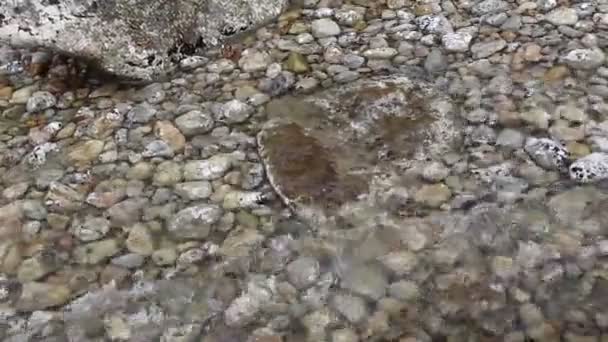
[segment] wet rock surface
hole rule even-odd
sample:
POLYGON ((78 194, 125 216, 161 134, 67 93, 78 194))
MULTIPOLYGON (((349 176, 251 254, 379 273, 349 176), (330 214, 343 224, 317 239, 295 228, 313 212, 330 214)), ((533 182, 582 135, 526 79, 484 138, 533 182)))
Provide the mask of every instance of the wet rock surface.
MULTIPOLYGON (((0 339, 4 341, 342 341, 602 341, 607 338, 606 259, 608 252, 606 171, 608 146, 607 70, 605 66, 605 6, 599 3, 481 1, 474 3, 442 1, 305 1, 298 1, 274 21, 179 62, 172 78, 139 87, 79 73, 76 61, 39 50, 17 50, 0 45, 0 339)), ((236 19, 249 9, 230 2, 236 19)))
MULTIPOLYGON (((259 149, 270 181, 277 192, 288 206, 293 206, 300 215, 314 224, 319 224, 337 213, 341 208, 373 195, 376 178, 391 176, 397 174, 402 162, 412 162, 426 158, 438 158, 445 153, 458 151, 460 143, 458 132, 460 124, 456 110, 446 98, 439 95, 421 81, 397 75, 382 78, 356 81, 351 84, 300 97, 290 96, 271 101, 267 106, 267 113, 270 119, 258 136, 259 149)), ((395 185, 403 180, 393 179, 394 184, 383 184, 384 187, 395 185)))
MULTIPOLYGON (((19 47, 41 47, 93 61, 105 70, 126 78, 148 81, 163 76, 175 66, 172 58, 182 59, 186 50, 215 44, 233 35, 247 31, 267 22, 280 14, 287 4, 285 0, 194 1, 154 2, 140 1, 133 2, 121 0, 106 4, 99 4, 95 1, 50 3, 36 0, 28 1, 7 2, 1 5, 2 21, 0 28, 0 40, 19 47)), ((31 100, 28 107, 34 104, 31 100)))

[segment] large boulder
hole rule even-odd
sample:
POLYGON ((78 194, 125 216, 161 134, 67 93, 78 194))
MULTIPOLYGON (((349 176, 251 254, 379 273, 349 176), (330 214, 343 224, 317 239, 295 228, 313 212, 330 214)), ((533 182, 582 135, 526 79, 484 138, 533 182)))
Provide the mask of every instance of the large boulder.
POLYGON ((397 74, 361 80, 308 95, 285 96, 269 102, 266 109, 269 120, 258 135, 259 152, 265 165, 269 181, 277 193, 296 214, 314 227, 335 226, 341 212, 348 211, 359 204, 368 203, 375 207, 377 198, 403 183, 403 169, 411 162, 431 159, 440 160, 447 152, 456 152, 461 147, 462 136, 457 106, 453 104, 447 95, 440 93, 424 81, 397 74))
POLYGON ((122 77, 140 80, 150 80, 164 74, 172 69, 173 63, 196 48, 216 45, 226 38, 258 26, 276 17, 287 5, 287 0, 75 0, 15 0, 0 2, 0 42, 19 48, 42 47, 92 61, 105 70, 122 77))

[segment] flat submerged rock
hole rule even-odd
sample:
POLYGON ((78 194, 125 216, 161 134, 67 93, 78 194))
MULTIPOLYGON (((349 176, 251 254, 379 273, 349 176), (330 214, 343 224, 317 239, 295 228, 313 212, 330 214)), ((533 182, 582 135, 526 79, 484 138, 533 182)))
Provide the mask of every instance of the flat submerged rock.
POLYGON ((313 225, 327 223, 349 204, 369 200, 379 193, 387 191, 399 182, 403 168, 414 160, 438 159, 444 154, 458 149, 461 141, 460 126, 455 107, 448 98, 436 92, 426 83, 400 75, 392 75, 358 81, 348 85, 323 90, 309 95, 287 96, 269 102, 266 109, 269 120, 258 135, 258 145, 270 182, 283 201, 301 217, 313 225))

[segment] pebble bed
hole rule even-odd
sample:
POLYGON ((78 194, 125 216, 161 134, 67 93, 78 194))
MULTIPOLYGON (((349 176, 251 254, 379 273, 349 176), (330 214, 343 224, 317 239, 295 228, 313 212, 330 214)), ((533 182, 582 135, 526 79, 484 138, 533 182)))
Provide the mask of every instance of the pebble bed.
POLYGON ((608 66, 604 52, 608 44, 608 3, 560 0, 516 1, 303 0, 276 21, 203 56, 192 56, 180 62, 180 70, 167 81, 140 86, 120 84, 110 79, 80 75, 78 62, 42 51, 16 51, 0 45, 0 340, 5 341, 351 342, 364 341, 430 342, 435 341, 527 341, 608 342, 608 186, 608 66), (257 148, 256 135, 267 120, 265 104, 285 94, 306 94, 377 75, 406 71, 421 74, 462 109, 464 152, 444 155, 442 159, 412 163, 402 172, 417 181, 393 191, 395 205, 406 204, 412 214, 395 221, 388 218, 349 238, 349 229, 341 229, 343 239, 323 237, 292 214, 275 194, 266 177, 257 148))

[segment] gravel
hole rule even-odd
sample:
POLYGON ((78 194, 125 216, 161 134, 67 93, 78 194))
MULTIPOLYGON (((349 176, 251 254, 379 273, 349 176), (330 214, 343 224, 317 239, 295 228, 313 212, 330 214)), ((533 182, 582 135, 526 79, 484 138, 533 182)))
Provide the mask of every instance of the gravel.
POLYGON ((605 235, 608 168, 608 71, 604 49, 608 18, 603 4, 558 2, 553 0, 522 2, 487 0, 474 2, 340 1, 302 0, 276 20, 246 32, 247 27, 224 27, 227 33, 239 31, 220 47, 205 41, 205 48, 183 59, 169 78, 144 84, 130 84, 86 74, 78 62, 43 51, 14 50, 0 45, 0 319, 0 336, 7 341, 49 340, 218 341, 345 341, 400 340, 600 341, 608 322, 604 311, 604 258, 608 251, 605 235), (259 133, 276 120, 292 121, 300 128, 262 139, 259 133), (272 159, 263 153, 271 141, 281 149, 272 159), (346 91, 362 84, 355 96, 346 91))

